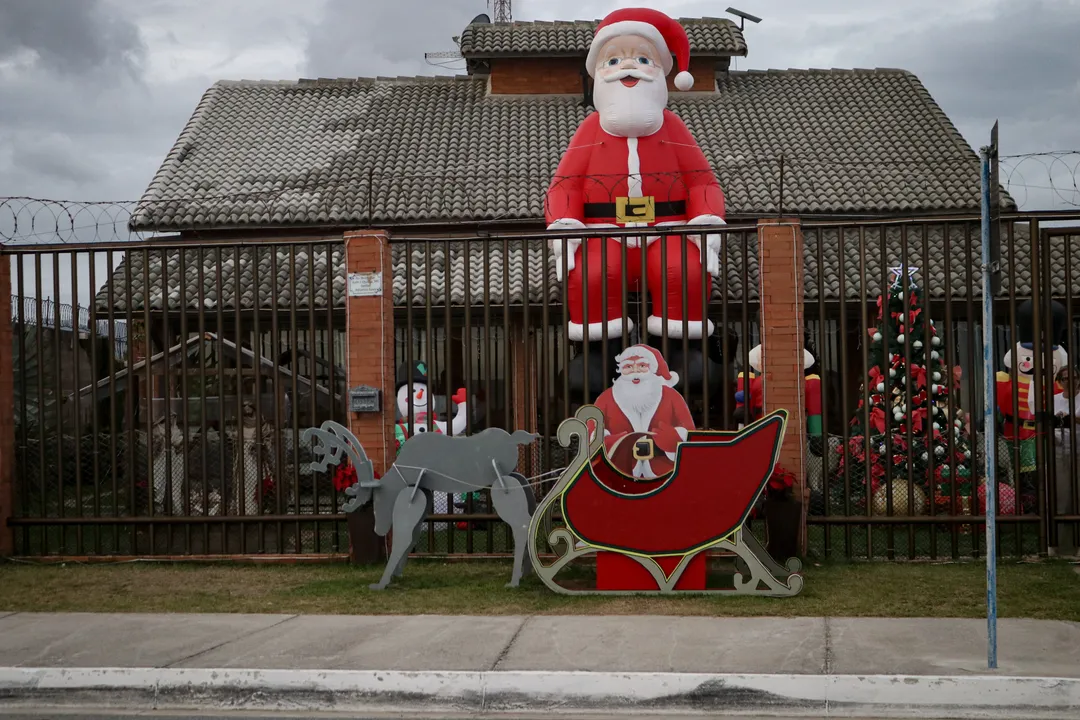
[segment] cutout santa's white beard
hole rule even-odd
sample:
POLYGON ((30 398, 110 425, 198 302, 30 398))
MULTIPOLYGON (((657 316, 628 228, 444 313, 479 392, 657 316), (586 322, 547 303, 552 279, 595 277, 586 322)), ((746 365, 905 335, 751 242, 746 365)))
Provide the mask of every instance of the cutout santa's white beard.
POLYGON ((618 377, 613 384, 612 391, 615 401, 637 432, 647 432, 651 419, 660 403, 664 384, 661 378, 655 374, 639 374, 618 377), (638 384, 633 383, 634 378, 640 380, 638 384))
POLYGON ((640 71, 631 71, 631 76, 639 79, 634 87, 626 87, 620 80, 626 73, 617 73, 607 78, 597 78, 593 90, 593 104, 599 114, 601 127, 609 134, 622 137, 645 137, 658 131, 663 123, 663 114, 668 98, 667 83, 662 76, 649 79, 647 74, 640 71))

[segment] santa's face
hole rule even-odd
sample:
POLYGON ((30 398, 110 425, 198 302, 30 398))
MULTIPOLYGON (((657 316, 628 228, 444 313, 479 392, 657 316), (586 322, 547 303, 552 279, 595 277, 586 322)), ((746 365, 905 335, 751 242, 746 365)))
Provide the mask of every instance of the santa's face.
POLYGON ((663 111, 667 103, 668 91, 660 52, 650 40, 636 36, 614 37, 601 47, 594 73, 593 103, 597 110, 603 129, 614 135, 629 137, 643 137, 656 132, 662 125, 663 111))
POLYGON ((663 387, 662 379, 653 370, 648 359, 644 357, 631 357, 620 360, 619 375, 613 385, 616 402, 625 409, 638 410, 654 405, 659 398, 663 387))

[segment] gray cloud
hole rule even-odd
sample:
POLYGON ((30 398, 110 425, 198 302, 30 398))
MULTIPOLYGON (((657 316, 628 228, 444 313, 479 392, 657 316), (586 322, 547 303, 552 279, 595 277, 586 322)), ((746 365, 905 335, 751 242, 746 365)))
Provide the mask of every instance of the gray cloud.
MULTIPOLYGON (((138 198, 206 90, 217 79, 440 74, 464 71, 461 61, 437 68, 424 61, 424 52, 454 49, 451 38, 486 7, 483 0, 236 0, 196 4, 181 0, 0 0, 0 195, 28 194, 86 199, 138 198)), ((1080 55, 1072 49, 1080 32, 1080 0, 1026 0, 1012 4, 999 0, 907 0, 903 3, 869 3, 852 0, 740 0, 737 5, 766 19, 746 29, 751 56, 737 61, 737 67, 901 67, 916 73, 974 148, 984 143, 995 117, 1002 120, 1003 153, 1080 148, 1080 55)), ((614 0, 514 0, 516 19, 596 19, 625 3, 614 0)), ((646 3, 676 16, 720 15, 724 6, 709 0, 656 0, 646 3)), ((1048 184, 1047 168, 1030 167, 1025 176, 1030 184, 1048 184)))
POLYGON ((135 70, 141 62, 146 50, 134 25, 101 0, 80 0, 76 2, 51 2, 39 0, 3 0, 0 4, 0 61, 20 50, 32 51, 42 66, 66 74, 83 74, 105 66, 135 70))

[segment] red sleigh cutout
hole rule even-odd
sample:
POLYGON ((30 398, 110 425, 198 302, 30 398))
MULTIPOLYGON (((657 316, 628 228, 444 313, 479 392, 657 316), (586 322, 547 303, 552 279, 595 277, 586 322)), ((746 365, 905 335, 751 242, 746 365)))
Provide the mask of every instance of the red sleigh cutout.
POLYGON ((620 590, 572 590, 555 583, 555 575, 573 559, 598 552, 598 560, 615 554, 642 567, 655 579, 656 592, 677 592, 680 576, 693 562, 703 563, 705 550, 718 549, 733 552, 738 558, 733 588, 701 591, 723 594, 795 595, 802 589, 801 563, 792 557, 784 566, 774 560, 743 526, 765 487, 777 461, 788 415, 781 409, 738 431, 693 431, 676 447, 673 471, 655 479, 641 480, 624 474, 604 450, 601 415, 594 406, 586 406, 559 427, 559 443, 568 448, 576 436, 579 443, 578 454, 534 514, 530 537, 530 551, 536 572, 550 589, 567 594, 587 593, 622 594, 620 590), (554 529, 547 538, 552 548, 563 549, 554 563, 542 563, 537 547, 544 515, 558 507, 565 526, 554 529))

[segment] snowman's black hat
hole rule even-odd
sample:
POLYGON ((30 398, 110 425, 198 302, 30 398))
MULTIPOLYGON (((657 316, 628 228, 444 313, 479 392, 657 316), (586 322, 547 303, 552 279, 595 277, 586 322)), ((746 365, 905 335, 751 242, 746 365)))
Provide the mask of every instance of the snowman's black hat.
POLYGON ((399 390, 401 387, 409 384, 411 374, 411 380, 414 385, 419 384, 430 385, 430 380, 427 373, 427 367, 424 362, 420 361, 413 364, 411 368, 408 364, 402 364, 398 369, 395 390, 399 390))

